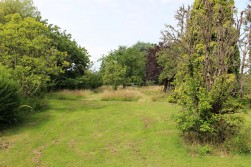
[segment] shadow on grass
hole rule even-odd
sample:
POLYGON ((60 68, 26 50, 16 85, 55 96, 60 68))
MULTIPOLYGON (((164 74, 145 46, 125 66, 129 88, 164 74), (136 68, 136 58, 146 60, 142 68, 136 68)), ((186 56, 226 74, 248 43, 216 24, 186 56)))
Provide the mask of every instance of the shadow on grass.
POLYGON ((102 109, 107 106, 102 103, 103 102, 97 101, 92 101, 80 99, 78 100, 58 100, 50 99, 49 102, 51 106, 49 110, 51 110, 59 112, 67 112, 65 113, 72 112, 77 112, 81 111, 86 112, 93 110, 97 110, 102 109))
POLYGON ((46 112, 50 110, 51 107, 47 102, 44 106, 43 105, 39 111, 25 110, 23 110, 19 111, 19 112, 14 120, 13 120, 11 125, 6 125, 0 124, 0 137, 15 135, 28 129, 35 128, 41 126, 47 122, 51 119, 51 116, 49 112, 46 112))
POLYGON ((0 137, 15 135, 24 132, 28 130, 38 129, 43 127, 43 125, 49 122, 58 114, 69 114, 73 112, 90 112, 102 109, 107 106, 100 103, 102 102, 95 101, 81 100, 82 99, 76 100, 65 100, 47 99, 46 105, 45 105, 41 108, 39 112, 29 111, 22 111, 18 116, 17 120, 14 125, 6 126, 0 126, 0 137))

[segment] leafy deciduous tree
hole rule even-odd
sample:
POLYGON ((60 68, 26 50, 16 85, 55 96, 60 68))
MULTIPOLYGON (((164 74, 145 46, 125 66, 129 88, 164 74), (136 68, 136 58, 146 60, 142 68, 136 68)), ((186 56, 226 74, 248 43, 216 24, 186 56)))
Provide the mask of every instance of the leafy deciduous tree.
POLYGON ((121 46, 116 50, 113 51, 109 54, 101 59, 102 60, 101 69, 100 68, 102 74, 102 72, 106 66, 106 62, 113 61, 111 62, 115 61, 122 66, 126 68, 126 73, 122 83, 124 87, 129 83, 133 83, 138 85, 142 85, 145 81, 146 61, 146 51, 153 45, 146 43, 142 43, 140 42, 130 47, 121 46))
POLYGON ((69 62, 69 66, 65 66, 63 69, 64 73, 58 73, 58 75, 51 76, 54 83, 54 88, 59 89, 63 89, 72 88, 71 85, 74 85, 74 82, 79 82, 76 80, 81 80, 81 77, 83 77, 88 68, 90 63, 89 56, 89 55, 86 49, 78 45, 76 41, 72 40, 72 39, 71 35, 66 33, 66 31, 61 32, 60 28, 59 27, 50 25, 49 27, 50 31, 50 38, 53 39, 52 44, 57 50, 61 52, 66 53, 65 61, 69 62))
POLYGON ((118 86, 124 83, 125 78, 126 74, 126 68, 122 66, 122 65, 117 62, 113 60, 111 61, 105 62, 105 66, 103 76, 103 80, 104 84, 107 84, 112 85, 114 90, 117 90, 118 86))
POLYGON ((146 71, 146 81, 152 83, 159 83, 159 77, 161 73, 162 69, 160 65, 158 64, 157 55, 158 57, 158 52, 161 50, 162 44, 159 44, 152 48, 149 48, 148 52, 147 50, 146 71))
POLYGON ((58 73, 62 72, 62 67, 67 66, 68 62, 64 61, 66 56, 66 54, 57 50, 53 45, 52 39, 48 35, 50 30, 42 23, 37 21, 33 18, 28 17, 23 19, 18 13, 13 15, 8 15, 5 19, 7 20, 6 24, 0 25, 0 46, 1 54, 0 61, 4 65, 8 67, 13 69, 13 76, 20 84, 25 95, 28 96, 32 96, 38 93, 45 88, 47 83, 50 79, 49 75, 58 73))
POLYGON ((40 19, 40 13, 34 5, 32 0, 0 0, 0 23, 6 22, 5 21, 5 16, 18 13, 24 18, 29 17, 37 18, 40 19))

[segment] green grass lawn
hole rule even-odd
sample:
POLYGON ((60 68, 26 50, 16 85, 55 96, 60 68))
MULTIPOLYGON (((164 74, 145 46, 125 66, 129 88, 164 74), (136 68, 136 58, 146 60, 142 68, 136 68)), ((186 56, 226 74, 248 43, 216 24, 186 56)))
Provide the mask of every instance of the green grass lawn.
MULTIPOLYGON (((1 139, 2 147, 0 150, 0 166, 12 167, 49 166, 62 167, 66 166, 73 167, 81 166, 93 167, 91 166, 110 167, 112 166, 119 167, 123 166, 148 167, 199 167, 203 166, 212 167, 238 167, 251 166, 251 155, 230 155, 222 156, 210 155, 204 156, 194 155, 190 152, 182 145, 172 117, 172 115, 179 111, 179 107, 166 102, 146 100, 139 100, 138 102, 118 101, 102 101, 97 98, 98 94, 92 94, 90 98, 62 99, 48 98, 48 107, 42 112, 30 115, 26 121, 21 125, 1 132, 1 139)), ((251 115, 247 114, 248 121, 250 121, 251 115)))

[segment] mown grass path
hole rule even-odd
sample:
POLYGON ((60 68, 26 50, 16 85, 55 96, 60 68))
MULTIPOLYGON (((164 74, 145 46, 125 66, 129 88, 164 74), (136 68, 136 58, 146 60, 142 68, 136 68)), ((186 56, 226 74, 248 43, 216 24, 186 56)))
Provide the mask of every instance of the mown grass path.
POLYGON ((84 99, 66 100, 49 99, 48 103, 48 107, 45 111, 32 115, 23 124, 18 127, 9 129, 1 132, 1 142, 6 145, 0 151, 0 166, 13 167, 24 166, 22 167, 43 166, 62 167, 67 166, 71 167, 84 166, 89 167, 98 166, 102 167, 107 166, 112 166, 119 167, 124 166, 147 167, 168 167, 199 167, 203 166, 212 167, 233 167, 250 166, 251 162, 251 155, 221 156, 200 156, 194 155, 187 151, 180 143, 178 132, 172 119, 172 115, 178 111, 180 107, 164 102, 158 102, 144 101, 134 102, 89 100, 84 99))

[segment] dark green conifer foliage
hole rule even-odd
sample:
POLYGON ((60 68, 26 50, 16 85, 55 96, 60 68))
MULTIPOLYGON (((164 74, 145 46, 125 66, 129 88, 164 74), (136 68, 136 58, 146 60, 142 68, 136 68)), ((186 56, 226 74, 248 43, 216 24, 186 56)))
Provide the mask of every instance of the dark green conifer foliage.
POLYGON ((238 85, 237 79, 239 71, 239 55, 238 48, 236 47, 238 39, 238 33, 234 25, 233 13, 234 11, 234 0, 195 0, 187 23, 187 27, 185 35, 182 42, 185 43, 185 51, 182 56, 184 60, 178 64, 178 73, 176 76, 176 92, 179 96, 179 102, 186 108, 177 118, 178 125, 185 137, 195 139, 204 142, 224 142, 230 136, 236 133, 241 126, 242 120, 234 115, 240 107, 233 97, 233 93, 238 85))

